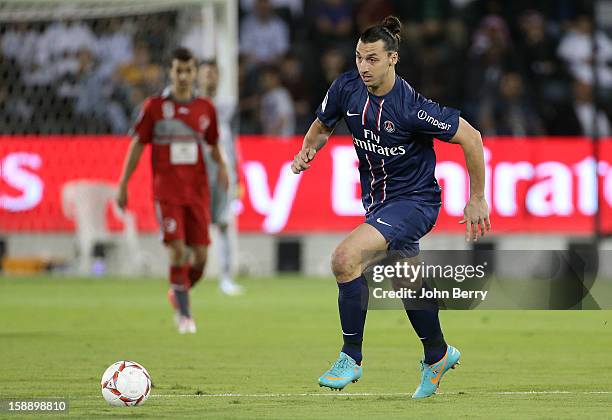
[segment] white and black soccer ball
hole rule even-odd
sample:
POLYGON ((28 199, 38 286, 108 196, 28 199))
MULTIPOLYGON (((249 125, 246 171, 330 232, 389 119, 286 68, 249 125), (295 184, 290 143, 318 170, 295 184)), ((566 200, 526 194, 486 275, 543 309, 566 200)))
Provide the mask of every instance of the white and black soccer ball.
POLYGON ((107 368, 102 377, 101 382, 101 389, 103 397, 110 405, 117 406, 132 406, 141 405, 148 399, 151 389, 151 379, 149 374, 145 368, 136 362, 126 360, 116 362, 107 368))

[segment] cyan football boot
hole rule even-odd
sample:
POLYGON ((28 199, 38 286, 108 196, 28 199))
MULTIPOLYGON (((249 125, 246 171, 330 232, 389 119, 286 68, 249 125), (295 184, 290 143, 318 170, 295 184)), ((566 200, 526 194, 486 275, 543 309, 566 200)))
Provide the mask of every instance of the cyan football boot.
POLYGON ((327 387, 333 390, 342 390, 347 384, 356 382, 362 377, 362 367, 357 364, 355 360, 343 352, 340 352, 338 359, 334 363, 329 370, 322 375, 318 380, 320 387, 327 387))
POLYGON ((442 359, 434 364, 428 365, 421 361, 421 374, 422 376, 420 384, 412 396, 413 399, 418 399, 430 397, 435 393, 439 386, 443 375, 450 369, 455 369, 459 363, 459 361, 461 354, 457 349, 449 345, 448 344, 446 353, 442 359))

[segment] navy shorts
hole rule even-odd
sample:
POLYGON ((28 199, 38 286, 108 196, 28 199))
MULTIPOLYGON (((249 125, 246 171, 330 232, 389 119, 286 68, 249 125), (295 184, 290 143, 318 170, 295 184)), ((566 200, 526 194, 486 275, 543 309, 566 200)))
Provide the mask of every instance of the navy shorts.
POLYGON ((412 257, 418 255, 419 251, 419 240, 429 232, 434 226, 437 219, 441 204, 439 201, 419 201, 404 199, 400 199, 385 203, 366 215, 366 222, 377 229, 387 240, 389 250, 397 251, 401 251, 405 257, 412 257))

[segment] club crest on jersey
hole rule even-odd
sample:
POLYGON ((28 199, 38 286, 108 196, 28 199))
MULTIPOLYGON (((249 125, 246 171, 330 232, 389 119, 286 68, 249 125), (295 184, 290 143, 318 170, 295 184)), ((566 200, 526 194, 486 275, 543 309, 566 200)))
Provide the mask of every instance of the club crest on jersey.
POLYGON ((175 112, 174 108, 174 104, 170 101, 164 101, 162 104, 162 114, 164 119, 170 119, 174 117, 175 112))
POLYGON ((172 233, 176 231, 177 225, 177 223, 175 219, 168 217, 163 219, 163 227, 164 231, 168 233, 172 233))
POLYGON ((387 133, 392 133, 395 131, 395 127, 393 122, 388 120, 386 120, 383 125, 385 131, 389 132, 387 133))
POLYGON ((201 115, 199 119, 200 130, 202 131, 206 131, 210 124, 210 120, 208 116, 204 115, 201 115))

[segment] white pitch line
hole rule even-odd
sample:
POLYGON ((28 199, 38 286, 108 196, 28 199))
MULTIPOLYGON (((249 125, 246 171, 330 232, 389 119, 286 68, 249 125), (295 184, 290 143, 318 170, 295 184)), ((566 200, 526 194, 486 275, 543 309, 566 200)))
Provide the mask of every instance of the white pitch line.
POLYGON ((581 394, 579 395, 586 394, 612 394, 612 391, 502 391, 504 392, 485 393, 483 394, 502 395, 511 395, 515 394, 519 395, 540 394, 581 394))
MULTIPOLYGON (((158 398, 162 399, 167 398, 284 398, 307 397, 388 397, 397 396, 410 397, 413 393, 357 393, 335 392, 330 390, 329 392, 313 393, 271 393, 249 394, 231 393, 209 394, 151 394, 149 398, 158 398)), ((457 391, 455 392, 439 392, 435 395, 507 395, 552 395, 556 394, 561 395, 586 395, 590 394, 611 395, 612 391, 572 391, 551 390, 547 391, 509 391, 487 392, 470 391, 466 392, 457 391)), ((68 400, 99 399, 101 395, 85 395, 77 398, 62 396, 30 397, 33 398, 66 399, 68 400)))
POLYGON ((294 397, 315 397, 358 396, 406 396, 412 394, 406 393, 347 393, 341 392, 335 393, 331 391, 328 393, 282 393, 258 394, 234 394, 230 393, 222 394, 198 394, 200 395, 192 394, 153 394, 150 396, 155 398, 159 397, 161 398, 174 397, 178 398, 199 397, 214 398, 225 397, 248 398, 271 398, 294 397))
MULTIPOLYGON (((373 397, 396 396, 411 396, 411 393, 358 393, 330 392, 328 393, 278 393, 256 394, 236 394, 232 393, 216 394, 152 394, 151 397, 156 398, 252 398, 272 398, 295 397, 373 397)), ((549 391, 511 391, 489 392, 441 392, 437 395, 458 395, 462 394, 466 395, 470 394, 477 395, 535 395, 570 394, 578 395, 593 394, 612 394, 612 391, 571 391, 551 390, 549 391)))

